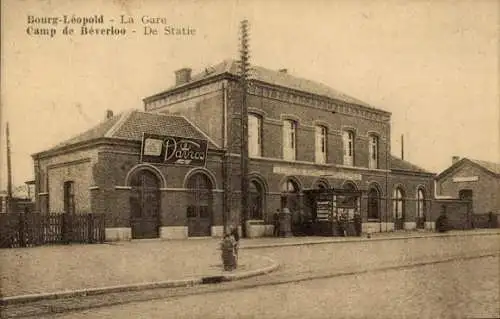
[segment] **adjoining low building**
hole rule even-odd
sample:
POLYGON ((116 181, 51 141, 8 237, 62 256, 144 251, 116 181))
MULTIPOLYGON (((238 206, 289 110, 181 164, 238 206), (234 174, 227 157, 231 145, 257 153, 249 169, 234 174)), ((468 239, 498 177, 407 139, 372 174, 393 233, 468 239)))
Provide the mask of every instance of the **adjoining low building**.
POLYGON ((472 201, 472 208, 470 213, 472 218, 472 222, 475 227, 479 227, 487 225, 490 211, 496 219, 500 213, 500 164, 491 162, 467 158, 460 158, 455 155, 452 159, 452 165, 436 176, 436 191, 438 196, 445 196, 459 199, 472 201))
POLYGON ((42 212, 60 213, 64 212, 81 214, 88 213, 104 213, 106 217, 106 239, 155 238, 184 238, 189 236, 222 234, 222 224, 221 215, 212 212, 222 212, 221 169, 221 153, 216 145, 209 141, 205 148, 203 155, 207 157, 204 167, 155 165, 141 161, 141 144, 144 134, 167 136, 181 135, 187 140, 207 140, 206 136, 182 116, 169 116, 133 111, 115 116, 111 116, 98 126, 51 149, 34 155, 38 210, 42 212), (186 215, 187 203, 201 217, 196 220, 186 215), (208 213, 207 206, 212 210, 208 213))
MULTIPOLYGON (((234 61, 225 61, 193 76, 190 69, 185 68, 176 72, 176 85, 144 99, 145 112, 135 111, 108 118, 98 126, 54 148, 34 155, 38 207, 41 211, 90 212, 106 214, 106 239, 150 238, 184 238, 194 236, 220 236, 225 224, 239 224, 241 220, 240 205, 240 147, 242 90, 239 85, 238 64, 234 61)), ((435 174, 390 155, 390 114, 321 84, 290 75, 286 70, 276 71, 254 66, 246 99, 249 107, 248 128, 249 142, 249 235, 254 236, 272 235, 273 213, 286 208, 299 217, 307 213, 307 189, 330 188, 360 191, 359 207, 365 231, 389 231, 397 229, 431 228, 431 211, 435 174)))

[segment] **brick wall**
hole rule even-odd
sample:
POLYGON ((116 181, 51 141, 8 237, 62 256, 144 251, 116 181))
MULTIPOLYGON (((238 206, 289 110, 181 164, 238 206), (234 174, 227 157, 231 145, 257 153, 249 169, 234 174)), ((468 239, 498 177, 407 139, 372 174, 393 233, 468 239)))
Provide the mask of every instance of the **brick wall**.
POLYGON ((223 146, 224 130, 224 119, 223 117, 224 111, 223 107, 224 103, 224 96, 221 84, 221 82, 208 93, 200 93, 196 94, 195 92, 185 93, 185 98, 181 99, 170 104, 154 109, 154 111, 166 114, 172 114, 183 115, 214 140, 219 146, 223 146))
POLYGON ((434 185, 432 176, 421 176, 405 173, 400 173, 396 172, 391 172, 389 186, 389 196, 391 197, 390 210, 392 217, 392 198, 394 189, 398 186, 402 187, 404 195, 405 205, 404 209, 406 222, 412 222, 416 221, 417 209, 417 190, 421 187, 424 191, 425 206, 424 213, 427 217, 430 212, 432 203, 431 202, 434 196, 434 185))
POLYGON ((56 212, 61 213, 64 209, 64 182, 70 181, 74 182, 74 197, 76 213, 87 213, 91 212, 90 187, 94 186, 95 181, 92 170, 93 165, 97 162, 97 149, 86 149, 77 151, 57 154, 50 157, 41 158, 37 164, 38 175, 36 175, 38 188, 37 200, 38 202, 38 209, 43 212, 56 212))
POLYGON ((465 161, 464 163, 445 176, 443 176, 437 180, 438 194, 444 196, 450 196, 458 199, 460 190, 467 189, 471 189, 473 193, 473 214, 485 214, 491 211, 498 213, 500 213, 500 204, 499 200, 500 196, 500 179, 487 172, 481 168, 469 162, 465 161), (478 176, 478 181, 462 182, 453 181, 453 178, 460 177, 473 177, 478 176))
POLYGON ((468 201, 463 201, 455 199, 440 199, 433 202, 430 221, 435 222, 444 210, 448 219, 449 227, 452 229, 468 229, 471 227, 469 215, 472 203, 468 201))
MULTIPOLYGON (((140 164, 140 143, 136 142, 127 147, 118 146, 101 148, 98 161, 94 167, 94 172, 99 189, 92 192, 92 203, 93 211, 106 214, 107 227, 129 227, 130 209, 130 191, 127 176, 135 166, 140 164)), ((162 226, 185 226, 187 222, 186 217, 186 208, 189 201, 190 193, 184 190, 186 177, 194 167, 180 166, 152 165, 161 173, 160 186, 161 202, 161 211, 160 222, 162 226), (166 185, 162 184, 164 179, 166 185)), ((216 154, 211 154, 207 160, 206 169, 215 179, 213 187, 216 189, 213 194, 213 225, 222 225, 222 193, 219 191, 222 187, 221 157, 216 154)), ((147 165, 135 168, 151 168, 147 165)))
MULTIPOLYGON (((327 151, 327 163, 343 165, 342 131, 348 129, 355 130, 355 166, 368 168, 368 135, 373 134, 379 135, 379 168, 386 168, 386 153, 390 146, 386 143, 390 138, 390 129, 388 123, 341 113, 333 113, 327 110, 315 108, 311 106, 296 104, 266 97, 249 94, 247 100, 249 112, 257 114, 262 117, 263 143, 262 157, 282 158, 282 120, 287 119, 297 120, 297 160, 302 161, 315 162, 315 125, 326 125, 328 130, 327 151)), ((229 88, 229 113, 231 126, 232 152, 239 153, 240 137, 240 126, 241 90, 233 83, 229 88)))

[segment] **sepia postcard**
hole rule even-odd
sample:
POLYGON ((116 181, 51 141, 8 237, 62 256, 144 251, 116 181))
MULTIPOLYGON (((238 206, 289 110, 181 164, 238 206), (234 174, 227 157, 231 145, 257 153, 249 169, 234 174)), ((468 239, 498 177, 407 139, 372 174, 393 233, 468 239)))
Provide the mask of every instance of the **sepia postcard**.
POLYGON ((265 0, 166 0, 4 0, 0 6, 0 316, 6 318, 500 318, 500 118, 499 79, 500 2, 492 0, 352 0, 265 0))

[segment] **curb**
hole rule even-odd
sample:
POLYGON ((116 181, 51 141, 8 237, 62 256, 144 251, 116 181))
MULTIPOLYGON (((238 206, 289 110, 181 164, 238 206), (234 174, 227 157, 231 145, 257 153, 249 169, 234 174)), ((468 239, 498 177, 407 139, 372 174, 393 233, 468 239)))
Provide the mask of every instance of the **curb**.
POLYGON ((265 259, 270 263, 271 263, 271 266, 255 270, 252 270, 244 272, 237 274, 230 274, 222 276, 224 282, 225 281, 232 281, 239 280, 256 276, 270 273, 277 270, 279 268, 279 264, 272 259, 268 257, 264 256, 260 256, 260 258, 265 259))
POLYGON ((239 280, 269 273, 279 269, 279 264, 270 258, 265 256, 259 256, 259 258, 267 260, 272 265, 259 269, 246 271, 240 273, 206 276, 176 280, 169 280, 157 282, 150 282, 137 284, 110 286, 106 287, 94 288, 46 293, 21 295, 0 298, 0 305, 4 306, 34 302, 44 300, 50 300, 89 296, 112 293, 146 290, 164 288, 168 288, 189 287, 198 285, 215 283, 239 280))
POLYGON ((340 240, 336 239, 327 239, 314 241, 302 242, 274 243, 265 244, 243 245, 239 249, 250 249, 273 248, 279 247, 300 246, 328 244, 356 243, 368 241, 383 241, 396 240, 419 239, 427 238, 446 237, 478 236, 485 236, 500 235, 500 232, 486 232, 482 233, 451 233, 453 234, 445 233, 433 233, 426 235, 405 236, 391 237, 368 238, 364 237, 360 238, 355 236, 353 239, 340 240))

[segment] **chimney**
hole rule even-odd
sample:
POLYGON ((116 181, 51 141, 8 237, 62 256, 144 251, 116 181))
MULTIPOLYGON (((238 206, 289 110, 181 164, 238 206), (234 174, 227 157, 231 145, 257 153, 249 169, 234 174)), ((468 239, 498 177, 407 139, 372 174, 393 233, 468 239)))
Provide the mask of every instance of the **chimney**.
POLYGON ((277 70, 280 72, 278 73, 283 73, 287 74, 288 72, 289 71, 285 68, 277 70))
POLYGON ((193 71, 189 68, 183 68, 176 71, 175 72, 176 81, 176 85, 181 85, 187 83, 191 80, 191 71, 193 71))
POLYGON ((452 156, 452 165, 459 161, 460 159, 460 157, 458 156, 452 156))
POLYGON ((114 113, 113 115, 113 111, 108 109, 106 112, 106 119, 111 119, 109 118, 113 117, 114 113))

